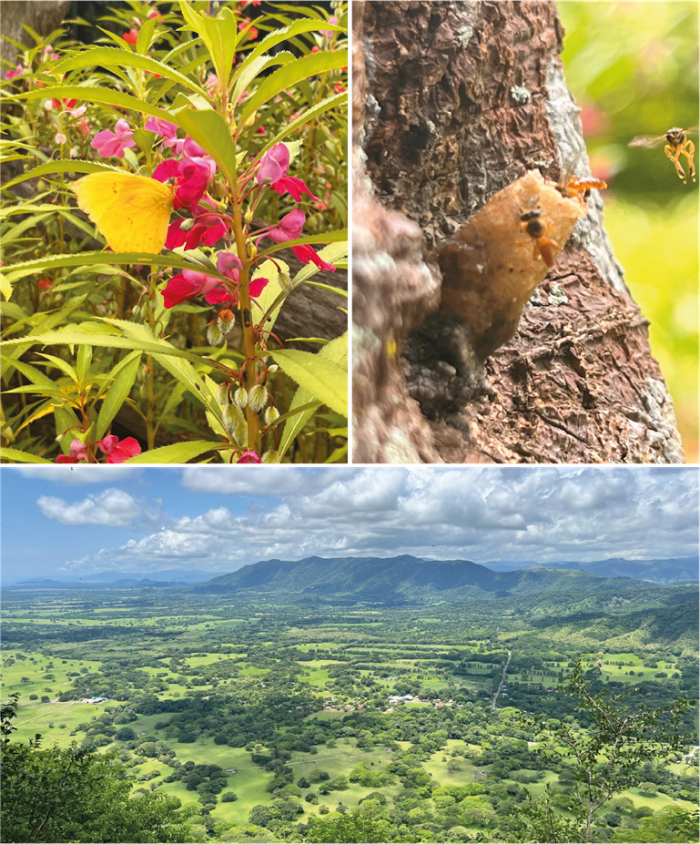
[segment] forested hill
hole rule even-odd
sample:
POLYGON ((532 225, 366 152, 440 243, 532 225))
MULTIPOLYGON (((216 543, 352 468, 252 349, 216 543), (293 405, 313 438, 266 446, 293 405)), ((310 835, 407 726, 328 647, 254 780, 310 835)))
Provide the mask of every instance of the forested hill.
POLYGON ((593 591, 646 588, 648 584, 628 578, 607 578, 587 572, 561 569, 547 569, 495 572, 481 565, 465 560, 435 561, 428 562, 408 555, 389 558, 330 558, 310 557, 299 561, 267 560, 251 565, 190 588, 193 592, 249 595, 260 594, 330 598, 395 604, 461 600, 467 598, 493 598, 553 591, 593 591))

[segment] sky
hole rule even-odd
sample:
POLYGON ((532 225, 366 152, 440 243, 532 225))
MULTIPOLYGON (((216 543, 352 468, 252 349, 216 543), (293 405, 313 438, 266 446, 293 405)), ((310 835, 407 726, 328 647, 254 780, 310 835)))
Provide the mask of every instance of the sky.
POLYGON ((323 557, 412 555, 440 559, 464 559, 476 562, 590 562, 614 557, 661 559, 693 555, 698 553, 698 470, 691 468, 657 467, 414 467, 335 467, 329 468, 196 466, 165 468, 92 466, 2 467, 0 497, 3 577, 9 579, 74 575, 82 577, 103 571, 152 573, 172 569, 223 573, 269 558, 295 560, 314 555, 323 557))

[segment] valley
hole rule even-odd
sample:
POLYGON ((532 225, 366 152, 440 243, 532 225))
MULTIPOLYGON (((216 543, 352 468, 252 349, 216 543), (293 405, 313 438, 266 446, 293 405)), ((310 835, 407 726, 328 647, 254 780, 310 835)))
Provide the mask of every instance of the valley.
MULTIPOLYGON (((593 693, 627 694, 633 708, 673 706, 681 699, 698 700, 697 583, 662 584, 555 569, 499 573, 462 561, 430 564, 408 557, 387 562, 383 568, 356 560, 333 561, 321 579, 316 557, 300 565, 269 561, 206 582, 178 588, 13 588, 4 590, 3 698, 20 694, 13 741, 26 742, 40 732, 43 746, 79 747, 116 756, 135 792, 174 795, 188 812, 193 841, 523 841, 517 820, 531 800, 550 796, 553 813, 562 820, 573 819, 575 785, 571 758, 542 753, 548 734, 564 723, 585 737, 592 723, 569 688, 578 668, 593 693), (527 718, 542 718, 534 728, 527 718)), ((682 748, 646 761, 635 773, 635 783, 619 790, 595 814, 592 841, 634 841, 653 823, 673 842, 672 813, 698 810, 696 706, 684 712, 679 726, 689 734, 682 748)))

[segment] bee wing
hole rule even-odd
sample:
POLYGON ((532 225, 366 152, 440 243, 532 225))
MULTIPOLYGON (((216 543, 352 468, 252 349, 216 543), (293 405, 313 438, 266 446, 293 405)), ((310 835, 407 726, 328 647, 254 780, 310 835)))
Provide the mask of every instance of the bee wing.
POLYGON ((628 144, 629 147, 635 147, 654 148, 662 144, 666 139, 665 134, 660 136, 638 136, 631 140, 628 144))

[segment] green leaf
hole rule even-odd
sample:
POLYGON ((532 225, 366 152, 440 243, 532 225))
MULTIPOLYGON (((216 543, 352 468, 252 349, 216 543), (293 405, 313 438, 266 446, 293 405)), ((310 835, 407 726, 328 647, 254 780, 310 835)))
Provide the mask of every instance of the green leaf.
POLYGON ((78 382, 78 377, 74 368, 60 358, 46 353, 40 353, 40 356, 51 362, 55 368, 57 368, 61 371, 77 384, 78 382))
POLYGON ((325 21, 313 20, 300 20, 283 29, 276 29, 265 37, 251 52, 237 70, 238 74, 244 73, 248 65, 264 54, 269 52, 270 48, 284 41, 306 32, 326 30, 345 32, 344 28, 337 25, 332 25, 325 21))
POLYGON ((290 248, 301 245, 320 243, 332 243, 348 241, 348 228, 337 230, 294 240, 287 241, 277 244, 257 254, 259 258, 263 257, 285 248, 290 248))
MULTIPOLYGON (((278 267, 271 261, 266 261, 253 273, 253 278, 262 277, 267 277, 269 281, 259 298, 252 300, 252 318, 255 325, 264 321, 263 329, 272 330, 286 295, 279 283, 279 274, 278 267), (272 308, 271 312, 266 314, 268 308, 272 308)), ((289 267, 284 261, 278 261, 279 267, 283 272, 289 273, 289 267)))
POLYGON ((242 114, 240 124, 244 124, 249 116, 263 104, 285 89, 289 88, 311 76, 331 70, 346 66, 348 62, 347 50, 341 49, 333 51, 326 51, 307 55, 300 58, 279 69, 266 78, 255 92, 245 103, 242 114))
MULTIPOLYGON (((347 372, 348 360, 348 342, 347 333, 340 337, 336 338, 329 343, 314 357, 327 359, 347 372)), ((316 409, 313 407, 291 417, 286 422, 280 444, 279 452, 282 457, 295 438, 301 431, 316 409)), ((300 387, 295 394, 290 407, 290 414, 296 409, 308 404, 313 401, 313 394, 307 389, 300 387)))
POLYGON ((219 444, 210 442, 195 441, 193 442, 178 443, 153 449, 131 458, 125 461, 125 465, 142 464, 184 464, 209 451, 219 449, 219 444))
POLYGON ((94 440, 101 440, 108 430, 114 418, 132 389, 141 360, 142 352, 135 352, 127 357, 128 362, 120 371, 104 397, 98 418, 94 436, 94 440))
POLYGON ((35 385, 48 389, 53 389, 56 385, 54 381, 46 375, 34 367, 20 360, 12 360, 3 355, 3 359, 20 372, 35 385))
POLYGON ((176 123, 201 146, 220 166, 230 186, 236 179, 236 149, 227 123, 221 115, 210 108, 194 110, 189 102, 186 107, 174 108, 164 116, 176 123))
POLYGON ((54 73, 66 73, 70 71, 101 66, 107 68, 113 67, 122 68, 128 67, 151 71, 158 74, 202 95, 206 94, 199 84, 178 72, 174 67, 143 55, 137 54, 127 50, 109 47, 90 47, 77 55, 61 60, 54 68, 54 73))
POLYGON ((23 181, 52 173, 68 172, 85 173, 92 173, 96 172, 109 171, 121 173, 125 170, 112 167, 108 165, 95 162, 84 161, 75 159, 77 160, 55 160, 38 166, 26 172, 4 184, 4 187, 8 188, 23 181))
POLYGON ((146 19, 142 24, 138 35, 136 49, 139 54, 145 55, 148 51, 151 45, 153 39, 156 21, 153 19, 146 19))
POLYGON ((50 331, 44 334, 28 335, 17 339, 4 341, 3 346, 6 349, 14 347, 29 348, 33 345, 78 345, 89 341, 90 345, 111 348, 119 348, 140 351, 150 354, 181 358, 216 369, 221 369, 216 361, 198 356, 184 350, 180 350, 168 344, 164 347, 162 342, 144 342, 113 334, 103 335, 81 331, 84 326, 76 326, 70 331, 50 331))
POLYGON ((89 345, 81 345, 78 350, 77 361, 77 372, 79 381, 84 382, 88 376, 92 358, 92 347, 89 345))
POLYGON ((53 411, 57 437, 60 437, 59 443, 62 451, 66 455, 70 453, 70 445, 73 439, 78 438, 77 434, 80 429, 79 421, 77 417, 70 406, 65 404, 54 407, 53 411), (74 435, 62 436, 70 429, 74 429, 74 435))
POLYGON ((347 417, 348 411, 348 398, 347 393, 348 385, 347 366, 342 367, 321 353, 330 348, 330 343, 319 354, 295 350, 283 350, 272 352, 272 356, 281 369, 309 392, 333 410, 347 417))
POLYGON ((210 54, 216 70, 217 75, 222 85, 227 87, 239 38, 236 19, 231 9, 225 8, 214 18, 201 15, 192 8, 192 4, 186 0, 182 0, 180 7, 183 17, 189 26, 200 35, 210 54))
POLYGON ((48 270, 66 267, 77 267, 104 264, 142 264, 193 270, 197 272, 205 271, 209 275, 215 276, 225 281, 229 280, 215 269, 184 258, 173 253, 164 256, 145 253, 130 253, 86 252, 87 253, 55 255, 3 267, 3 278, 12 283, 29 275, 48 270))
POLYGON ((0 458, 4 461, 26 463, 49 464, 53 463, 53 461, 15 449, 6 447, 2 447, 0 450, 0 458))
POLYGON ((347 102, 347 94, 344 92, 327 98, 305 111, 295 120, 282 128, 280 132, 266 144, 257 156, 259 158, 270 148, 281 141, 298 127, 308 122, 323 113, 335 107, 343 104, 347 102))

